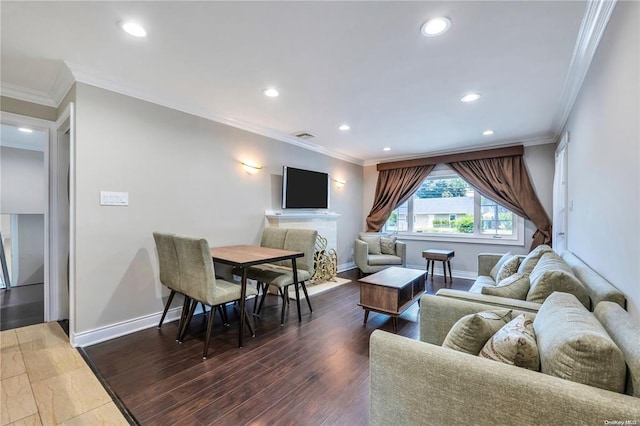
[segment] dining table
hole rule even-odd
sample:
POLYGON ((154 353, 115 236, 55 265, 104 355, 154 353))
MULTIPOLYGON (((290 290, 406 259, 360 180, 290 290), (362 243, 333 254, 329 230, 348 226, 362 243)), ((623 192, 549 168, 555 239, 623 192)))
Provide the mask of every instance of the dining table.
POLYGON ((245 311, 247 282, 247 271, 250 267, 261 264, 287 260, 292 260, 293 283, 297 283, 297 270, 296 259, 304 256, 303 252, 285 250, 259 246, 249 245, 234 245, 230 246, 210 247, 211 258, 215 262, 242 269, 241 283, 240 314, 240 325, 238 339, 238 346, 243 347, 243 335, 245 324, 245 311))

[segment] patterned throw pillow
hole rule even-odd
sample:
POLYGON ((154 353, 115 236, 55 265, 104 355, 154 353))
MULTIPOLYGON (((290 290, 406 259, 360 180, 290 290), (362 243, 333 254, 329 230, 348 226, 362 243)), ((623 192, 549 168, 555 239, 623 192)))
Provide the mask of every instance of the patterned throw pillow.
POLYGON ((380 244, 381 252, 382 254, 395 255, 396 253, 396 241, 397 237, 395 236, 391 236, 389 237, 381 237, 380 240, 380 244))
POLYGON ((492 335, 506 324, 512 319, 511 310, 496 310, 467 315, 458 320, 450 330, 441 346, 474 355, 478 355, 483 346, 492 335))
POLYGON ((521 262, 517 272, 525 274, 529 274, 531 273, 543 254, 547 252, 553 251, 551 247, 547 245, 539 245, 526 256, 521 262))
POLYGON ((508 252, 503 255, 502 256, 490 271, 490 275, 494 280, 495 281, 499 270, 503 263, 505 262, 512 257, 512 252, 508 252))
POLYGON ((489 339, 480 352, 479 356, 485 358, 536 371, 539 369, 540 360, 538 350, 532 319, 522 314, 517 317, 503 327, 489 339))
POLYGON ((520 262, 520 258, 517 256, 513 256, 507 260, 501 265, 495 278, 496 282, 498 283, 509 277, 517 272, 520 262))

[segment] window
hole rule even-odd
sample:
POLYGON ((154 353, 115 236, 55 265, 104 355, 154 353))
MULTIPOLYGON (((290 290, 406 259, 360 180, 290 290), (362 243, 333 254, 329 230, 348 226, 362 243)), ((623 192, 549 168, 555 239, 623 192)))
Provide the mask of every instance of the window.
POLYGON ((465 181, 449 169, 432 173, 409 200, 393 211, 384 228, 388 232, 402 233, 410 237, 449 240, 464 239, 476 242, 491 242, 499 244, 523 244, 523 220, 504 207, 478 193, 465 181))

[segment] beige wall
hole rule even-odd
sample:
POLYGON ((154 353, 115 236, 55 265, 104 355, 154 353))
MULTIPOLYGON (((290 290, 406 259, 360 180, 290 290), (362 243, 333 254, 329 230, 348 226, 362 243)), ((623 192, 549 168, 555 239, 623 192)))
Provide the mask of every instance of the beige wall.
POLYGON ((640 49, 640 2, 617 2, 604 36, 601 41, 565 130, 569 132, 568 161, 568 197, 573 206, 568 216, 568 248, 627 295, 628 309, 636 318, 640 319, 640 159, 639 53, 640 49))
MULTIPOLYGON (((407 266, 422 267, 425 263, 421 255, 422 251, 429 248, 440 249, 450 249, 455 251, 455 256, 451 263, 453 270, 462 276, 476 277, 477 273, 477 254, 486 252, 499 253, 504 253, 508 251, 519 254, 524 254, 528 253, 535 227, 531 222, 525 220, 525 226, 524 245, 520 246, 433 241, 425 240, 404 240, 407 244, 407 266)), ((524 158, 534 187, 543 206, 551 218, 552 211, 552 188, 554 169, 554 158, 555 144, 550 144, 525 147, 524 158)), ((378 173, 375 166, 367 166, 364 172, 364 183, 365 193, 363 199, 363 217, 366 218, 372 206, 378 173)), ((365 225, 363 220, 363 230, 365 225)))
POLYGON ((2 111, 27 116, 51 121, 55 121, 58 117, 58 113, 56 108, 33 103, 2 96, 4 97, 0 97, 0 106, 2 111))
POLYGON ((10 213, 17 214, 44 214, 46 206, 45 185, 46 172, 43 152, 10 147, 0 147, 0 192, 1 196, 0 212, 6 214, 10 213))
POLYGON ((348 183, 341 189, 331 189, 331 210, 343 215, 338 221, 338 256, 340 264, 347 263, 356 233, 360 230, 362 214, 362 167, 301 148, 190 115, 83 84, 76 84, 76 331, 81 332, 155 313, 161 312, 166 294, 159 282, 157 261, 152 232, 161 231, 203 237, 212 245, 245 244, 258 243, 265 221, 264 210, 279 209, 282 166, 287 165, 323 171, 344 178, 348 183), (124 191, 129 193, 129 207, 99 206, 99 191, 124 191), (238 163, 244 159, 259 161, 264 167, 257 175, 247 175, 238 163))

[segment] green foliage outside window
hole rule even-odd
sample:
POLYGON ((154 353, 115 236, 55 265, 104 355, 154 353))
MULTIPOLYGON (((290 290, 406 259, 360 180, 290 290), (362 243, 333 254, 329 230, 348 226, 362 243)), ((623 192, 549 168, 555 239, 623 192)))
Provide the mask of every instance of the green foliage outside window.
POLYGON ((457 221, 457 228, 458 232, 472 234, 474 231, 474 221, 473 216, 466 216, 459 218, 457 221))

